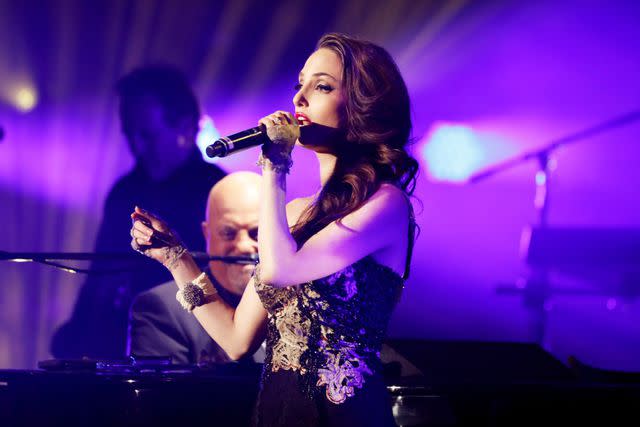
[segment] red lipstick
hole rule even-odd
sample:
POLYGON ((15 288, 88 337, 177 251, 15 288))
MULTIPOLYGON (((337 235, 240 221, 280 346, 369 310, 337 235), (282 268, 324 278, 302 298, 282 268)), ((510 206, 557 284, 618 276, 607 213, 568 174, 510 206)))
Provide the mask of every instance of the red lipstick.
POLYGON ((295 115, 295 117, 300 124, 302 126, 311 124, 312 122, 306 115, 300 112, 296 112, 295 115))

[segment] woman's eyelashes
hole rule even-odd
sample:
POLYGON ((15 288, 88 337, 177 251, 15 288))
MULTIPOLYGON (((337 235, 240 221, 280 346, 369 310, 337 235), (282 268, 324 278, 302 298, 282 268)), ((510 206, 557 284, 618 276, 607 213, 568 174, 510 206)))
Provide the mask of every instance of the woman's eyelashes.
MULTIPOLYGON (((322 83, 317 83, 315 87, 315 89, 323 92, 328 93, 332 91, 333 87, 329 85, 322 83)), ((294 85, 294 90, 297 92, 301 90, 303 86, 303 84, 301 83, 297 83, 299 84, 294 85)))
POLYGON ((324 92, 327 93, 331 92, 334 89, 330 86, 325 84, 317 84, 316 87, 316 89, 324 92))

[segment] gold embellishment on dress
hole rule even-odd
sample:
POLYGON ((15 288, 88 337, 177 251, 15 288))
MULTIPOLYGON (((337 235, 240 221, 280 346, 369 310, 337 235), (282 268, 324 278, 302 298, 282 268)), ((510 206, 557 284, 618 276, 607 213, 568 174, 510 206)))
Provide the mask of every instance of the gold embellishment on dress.
POLYGON ((269 320, 275 327, 279 336, 272 348, 271 371, 275 372, 281 369, 298 371, 302 374, 306 374, 306 369, 302 367, 300 360, 303 353, 308 350, 308 337, 312 319, 304 316, 299 306, 299 296, 302 297, 299 286, 295 286, 280 288, 274 287, 261 281, 259 265, 254 275, 254 286, 264 306, 269 313, 269 320))
POLYGON ((313 289, 313 282, 309 282, 302 286, 303 291, 302 296, 302 302, 305 307, 309 307, 313 309, 319 308, 322 310, 326 310, 330 307, 327 301, 321 298, 321 295, 317 291, 313 289))
POLYGON ((281 369, 298 371, 302 374, 306 374, 306 369, 301 366, 300 360, 301 356, 308 348, 308 336, 311 323, 310 319, 304 318, 298 307, 297 299, 293 299, 280 310, 275 313, 274 318, 275 324, 280 336, 279 341, 273 346, 272 367, 272 371, 275 372, 281 369))
POLYGON ((372 375, 372 372, 363 359, 355 350, 355 344, 340 340, 340 347, 337 351, 326 347, 326 343, 323 343, 321 349, 325 357, 326 362, 323 368, 318 369, 318 377, 317 386, 325 385, 326 389, 325 393, 328 400, 336 404, 343 403, 347 397, 352 397, 355 393, 355 388, 362 388, 364 382, 364 373, 372 375))
POLYGON ((358 262, 327 277, 294 286, 284 287, 274 287, 260 281, 259 275, 254 280, 255 289, 269 314, 268 341, 270 350, 265 365, 266 373, 270 374, 280 370, 292 371, 299 375, 300 384, 306 394, 313 396, 320 393, 333 404, 343 403, 363 388, 368 375, 373 375, 374 370, 380 369, 379 350, 393 305, 402 281, 396 273, 391 274, 389 269, 380 267, 372 258, 362 258, 367 261, 358 262))
POLYGON ((307 287, 306 294, 309 298, 317 299, 321 297, 322 296, 310 287, 307 287))

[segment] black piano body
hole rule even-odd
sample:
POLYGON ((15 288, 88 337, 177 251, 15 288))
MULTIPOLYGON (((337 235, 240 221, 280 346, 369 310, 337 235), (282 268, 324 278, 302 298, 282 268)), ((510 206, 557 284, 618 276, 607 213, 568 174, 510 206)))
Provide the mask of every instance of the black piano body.
MULTIPOLYGON (((468 426, 577 425, 638 426, 637 410, 640 406, 640 377, 631 375, 617 378, 602 376, 580 377, 576 372, 553 358, 534 344, 397 340, 393 346, 422 371, 422 375, 403 376, 391 365, 387 372, 387 383, 395 419, 398 426, 468 426)), ((99 370, 76 368, 53 370, 0 370, 0 426, 205 426, 250 426, 253 407, 259 388, 261 365, 222 365, 99 370)))

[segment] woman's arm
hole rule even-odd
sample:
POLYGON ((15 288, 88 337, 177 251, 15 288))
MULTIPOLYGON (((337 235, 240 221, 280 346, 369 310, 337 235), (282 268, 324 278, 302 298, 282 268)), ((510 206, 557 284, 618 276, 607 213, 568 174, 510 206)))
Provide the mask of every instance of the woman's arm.
POLYGON ((273 286, 288 286, 306 282, 326 276, 342 269, 368 255, 378 255, 388 251, 396 252, 382 260, 396 271, 402 274, 406 253, 408 221, 408 203, 402 190, 390 184, 383 185, 362 207, 343 218, 340 222, 333 222, 313 236, 299 249, 291 234, 287 220, 285 201, 286 195, 286 174, 289 164, 291 151, 300 132, 297 120, 290 113, 279 111, 260 120, 273 143, 263 146, 263 154, 267 161, 261 162, 263 167, 263 197, 259 217, 260 235, 258 241, 260 260, 260 280, 273 286))
MULTIPOLYGON (((261 303, 251 280, 244 292, 238 307, 234 309, 228 305, 219 297, 208 303, 194 309, 193 314, 212 338, 220 345, 230 358, 236 360, 257 348, 264 336, 267 314, 261 303)), ((201 274, 201 270, 188 252, 184 252, 177 259, 167 260, 166 247, 162 248, 151 247, 152 239, 161 237, 165 240, 170 231, 166 224, 152 215, 136 207, 132 217, 134 221, 132 236, 141 249, 145 248, 144 253, 167 266, 179 288, 183 288, 185 284, 192 281, 201 274)))
MULTIPOLYGON (((402 275, 406 254, 409 215, 408 210, 408 202, 402 190, 390 184, 385 184, 359 209, 344 217, 340 223, 334 221, 313 236, 298 250, 288 228, 282 223, 286 217, 277 206, 264 206, 260 213, 260 233, 259 246, 261 265, 260 280, 275 286, 286 286, 303 283, 329 275, 344 268, 368 255, 388 254, 379 260, 402 275), (264 227, 269 231, 268 238, 263 239, 264 227)), ((264 170, 264 192, 281 193, 284 198, 283 179, 276 171, 264 170)))
MULTIPOLYGON (((246 287, 239 304, 235 309, 227 304, 219 297, 215 301, 195 308, 193 314, 206 331, 223 349, 232 360, 237 360, 243 356, 256 350, 264 338, 267 314, 255 290, 252 278, 246 287)), ((181 258, 176 266, 171 272, 178 286, 182 288, 184 284, 193 280, 202 272, 191 256, 187 254, 181 258)))

